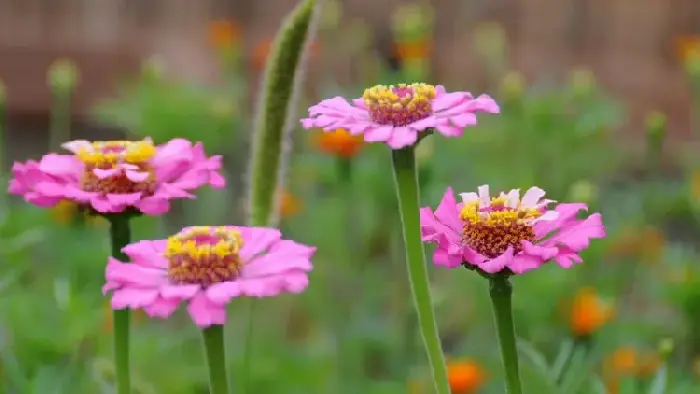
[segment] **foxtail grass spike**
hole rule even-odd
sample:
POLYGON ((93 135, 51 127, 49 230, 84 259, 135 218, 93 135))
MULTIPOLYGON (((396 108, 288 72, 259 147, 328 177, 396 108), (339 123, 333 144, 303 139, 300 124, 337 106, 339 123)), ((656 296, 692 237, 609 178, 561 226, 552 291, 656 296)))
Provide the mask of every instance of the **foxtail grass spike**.
POLYGON ((322 0, 304 0, 293 10, 284 22, 275 40, 267 63, 253 137, 253 152, 249 173, 248 219, 251 224, 259 226, 275 224, 278 215, 276 207, 277 191, 286 169, 291 143, 291 132, 293 128, 292 116, 300 85, 304 75, 302 60, 314 31, 319 8, 322 0))

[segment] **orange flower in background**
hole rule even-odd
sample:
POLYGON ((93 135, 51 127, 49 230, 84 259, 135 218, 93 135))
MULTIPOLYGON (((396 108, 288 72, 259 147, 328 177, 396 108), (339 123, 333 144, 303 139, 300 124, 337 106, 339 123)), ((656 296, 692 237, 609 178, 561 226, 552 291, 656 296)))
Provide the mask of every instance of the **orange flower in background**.
POLYGON ((483 386, 487 378, 486 373, 479 364, 472 360, 466 359, 456 360, 448 363, 447 368, 449 385, 453 394, 470 394, 474 393, 483 386))
POLYGON ((629 347, 620 347, 603 360, 603 376, 608 390, 611 394, 615 394, 619 392, 619 384, 622 379, 634 377, 644 379, 648 379, 657 371, 661 364, 661 359, 658 353, 652 352, 647 352, 640 354, 636 349, 629 347))
POLYGON ((314 135, 316 145, 319 150, 330 155, 345 158, 350 158, 358 154, 364 143, 363 137, 360 135, 351 135, 346 129, 337 129, 334 131, 328 132, 320 131, 314 135))
POLYGON ((431 54, 433 47, 433 43, 429 40, 422 40, 424 41, 396 42, 394 45, 394 52, 398 59, 404 61, 418 59, 427 59, 431 54))
POLYGON ((231 46, 238 42, 240 38, 240 32, 235 22, 231 20, 216 20, 210 22, 208 26, 208 30, 209 42, 214 46, 218 48, 227 47, 231 46))
POLYGON ((612 318, 614 314, 614 309, 600 298, 595 289, 586 287, 579 290, 575 295, 571 309, 570 324, 573 334, 578 337, 582 337, 590 335, 594 333, 598 330, 612 318))
MULTIPOLYGON (((269 38, 261 41, 255 46, 252 57, 252 65, 254 69, 259 70, 264 69, 268 56, 274 42, 274 36, 269 38)), ((309 50, 310 51, 309 56, 313 58, 313 57, 317 56, 320 51, 320 44, 317 42, 313 42, 309 50)))
MULTIPOLYGON (((111 333, 113 329, 113 312, 110 300, 106 300, 104 303, 104 310, 103 308, 104 315, 102 328, 103 332, 107 333, 111 333)), ((144 322, 146 318, 145 312, 141 309, 132 311, 132 315, 136 324, 144 322)))
POLYGON ((641 228, 637 227, 630 228, 626 230, 618 237, 611 250, 612 254, 617 256, 638 258, 648 264, 655 264, 659 262, 661 254, 666 244, 664 235, 658 228, 651 226, 645 226, 641 228))
POLYGON ((700 170, 696 170, 691 173, 690 180, 690 195, 692 200, 700 205, 700 170))
POLYGON ((700 36, 683 36, 679 37, 676 41, 677 54, 679 59, 684 62, 688 61, 693 55, 700 56, 700 36))
POLYGON ((300 211, 301 207, 301 204, 299 200, 286 190, 281 190, 279 198, 279 211, 281 218, 286 218, 292 216, 300 211))

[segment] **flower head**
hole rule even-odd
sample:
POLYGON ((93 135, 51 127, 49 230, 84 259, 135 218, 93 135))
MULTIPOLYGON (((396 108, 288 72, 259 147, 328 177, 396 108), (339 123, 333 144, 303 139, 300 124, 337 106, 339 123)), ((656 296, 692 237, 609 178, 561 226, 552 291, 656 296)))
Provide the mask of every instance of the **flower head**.
POLYGON ((362 134, 366 142, 386 142, 392 149, 400 149, 414 144, 425 132, 434 130, 448 137, 458 137, 462 135, 464 127, 477 125, 476 112, 499 113, 500 109, 494 100, 485 94, 475 99, 470 93, 464 92, 447 93, 443 86, 435 86, 422 83, 387 85, 379 85, 366 89, 362 98, 355 99, 350 103, 342 97, 327 99, 309 108, 309 118, 301 119, 304 128, 321 128, 326 131, 334 131, 339 128, 347 129, 352 135, 362 134))
POLYGON ((106 222, 99 216, 90 215, 83 211, 81 205, 69 200, 63 200, 54 206, 51 211, 51 215, 55 223, 62 225, 70 225, 76 223, 83 223, 91 225, 98 225, 106 222))
POLYGON ((282 218, 287 218, 293 216, 299 212, 301 208, 301 203, 293 194, 286 190, 282 189, 283 190, 279 190, 279 213, 282 218))
POLYGON ((216 20, 210 22, 208 26, 208 34, 210 43, 217 48, 229 47, 237 43, 240 39, 240 32, 235 22, 231 20, 216 20))
POLYGON ((353 135, 344 129, 335 129, 337 130, 326 132, 320 132, 315 135, 315 142, 319 150, 331 155, 343 158, 349 158, 357 155, 360 151, 364 143, 364 141, 362 137, 358 135, 353 135))
POLYGON ((640 354, 637 350, 631 347, 620 347, 603 360, 603 377, 610 393, 618 393, 621 379, 633 377, 643 379, 648 379, 657 371, 661 364, 661 359, 657 353, 648 351, 640 354))
POLYGON ((571 329, 574 335, 578 337, 582 337, 590 335, 599 329, 613 317, 614 311, 611 305, 608 304, 601 300, 594 288, 583 288, 577 292, 572 304, 570 320, 571 329))
POLYGON ((147 214, 161 214, 169 211, 169 199, 195 197, 189 192, 207 184, 217 188, 223 187, 225 182, 220 173, 221 156, 206 157, 201 143, 194 144, 184 139, 176 139, 156 147, 151 140, 135 141, 111 141, 103 142, 73 141, 63 145, 73 155, 48 154, 39 161, 30 160, 25 163, 14 163, 13 176, 9 186, 9 193, 23 196, 26 201, 42 207, 52 207, 64 200, 70 200, 100 213, 119 213, 131 208, 147 214))
POLYGON ((476 392, 484 383, 486 379, 486 373, 479 364, 472 360, 459 360, 448 363, 447 367, 448 379, 451 390, 453 394, 471 394, 476 392))
POLYGON ((604 238, 605 233, 600 214, 595 213, 582 220, 576 219, 577 212, 587 209, 586 204, 559 204, 553 209, 546 208, 555 201, 544 199, 545 191, 533 186, 521 197, 518 188, 491 199, 488 185, 479 187, 478 193, 462 193, 463 203, 456 203, 452 188, 448 188, 438 208, 434 211, 428 207, 421 208, 421 227, 423 240, 437 244, 434 256, 434 264, 453 268, 461 265, 487 274, 506 273, 520 274, 539 267, 549 260, 554 260, 561 267, 568 268, 582 261, 579 253, 588 247, 590 238, 604 238))
POLYGON ((113 309, 142 309, 151 317, 169 317, 181 302, 186 302, 188 312, 196 324, 201 327, 224 324, 226 319, 226 304, 233 298, 242 296, 263 297, 278 295, 285 292, 299 293, 308 286, 308 273, 312 268, 310 260, 316 248, 281 239, 280 231, 271 228, 222 226, 218 227, 201 226, 184 228, 181 232, 165 240, 143 241, 126 246, 122 251, 131 258, 131 263, 124 263, 110 257, 106 272, 106 284, 103 288, 103 293, 112 292, 111 304, 113 309))

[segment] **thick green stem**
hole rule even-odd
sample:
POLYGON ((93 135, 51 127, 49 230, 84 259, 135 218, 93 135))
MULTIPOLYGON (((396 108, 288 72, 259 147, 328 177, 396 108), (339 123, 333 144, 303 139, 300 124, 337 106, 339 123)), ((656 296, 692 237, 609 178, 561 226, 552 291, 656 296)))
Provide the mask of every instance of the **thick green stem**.
POLYGON ((489 292, 492 304, 496 328, 498 335, 500 349, 505 373, 506 394, 522 394, 520 378, 518 357, 511 302, 512 296, 512 287, 508 278, 501 275, 496 275, 490 279, 490 285, 489 292))
POLYGON ((71 92, 55 91, 53 94, 53 98, 51 110, 50 139, 49 150, 53 152, 59 152, 63 143, 70 140, 71 132, 71 92))
POLYGON ((229 394, 228 388, 227 373, 225 353, 224 334, 223 325, 214 325, 202 330, 206 356, 209 373, 210 394, 229 394))
MULTIPOLYGON (((113 310, 114 359, 116 374, 117 394, 129 394, 131 391, 129 346, 130 328, 130 312, 127 308, 120 310, 113 310)), ((128 217, 120 215, 113 215, 108 218, 111 225, 110 230, 112 250, 112 256, 124 262, 128 261, 128 257, 121 251, 125 246, 130 243, 130 227, 128 217)))
POLYGON ((431 368, 436 394, 450 394, 450 390, 445 363, 438 332, 432 303, 423 243, 421 239, 419 209, 420 211, 420 202, 414 146, 400 150, 392 150, 392 155, 396 187, 402 224, 409 281, 417 313, 420 329, 431 368))

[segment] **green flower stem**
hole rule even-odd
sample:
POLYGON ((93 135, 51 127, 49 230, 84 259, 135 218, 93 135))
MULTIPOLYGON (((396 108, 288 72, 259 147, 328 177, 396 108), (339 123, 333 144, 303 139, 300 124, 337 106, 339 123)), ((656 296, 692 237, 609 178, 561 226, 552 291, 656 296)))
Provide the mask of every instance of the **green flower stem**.
POLYGON ((49 135, 50 139, 49 148, 51 152, 60 152, 62 144, 70 140, 71 132, 71 91, 66 92, 56 89, 52 93, 53 98, 52 102, 51 111, 50 132, 49 135))
POLYGON ((450 394, 450 390, 444 358, 437 328, 431 299, 427 268, 420 231, 420 200, 414 146, 400 150, 392 150, 392 155, 396 187, 403 230, 409 281, 417 313, 420 329, 431 368, 436 394, 450 394))
MULTIPOLYGON (((328 283, 326 287, 328 300, 335 300, 324 304, 330 309, 328 312, 331 319, 335 337, 335 348, 337 354, 342 355, 335 364, 335 381, 336 387, 335 392, 339 394, 349 392, 350 382, 357 380, 359 376, 356 363, 357 359, 357 350, 348 339, 348 318, 353 316, 355 304, 346 305, 347 299, 343 300, 342 296, 348 289, 346 285, 340 289, 334 288, 332 283, 328 283), (344 303, 344 307, 338 308, 344 303)), ((337 177, 339 184, 339 190, 342 200, 342 215, 341 222, 343 227, 347 229, 347 233, 343 233, 344 253, 343 264, 341 268, 345 273, 354 262, 352 255, 356 257, 355 248, 356 221, 353 215, 354 201, 352 197, 352 182, 353 164, 350 158, 337 157, 337 177)))
POLYGON ((490 283, 489 292, 492 304, 495 322, 499 340, 499 344, 505 373, 506 391, 507 394, 522 394, 520 378, 518 357, 512 311, 512 286, 508 278, 502 275, 496 275, 490 279, 490 283))
MULTIPOLYGON (((120 310, 113 310, 114 359, 116 374, 117 394, 129 394, 131 390, 129 346, 130 328, 130 313, 129 309, 124 309, 120 310)), ((128 217, 121 215, 114 215, 107 218, 111 223, 110 231, 112 250, 112 256, 117 259, 126 262, 129 258, 121 251, 125 246, 130 243, 130 227, 128 217)))
POLYGON ((209 373, 209 378, 210 394, 229 394, 228 388, 224 338, 224 325, 213 325, 202 330, 206 356, 209 373))

